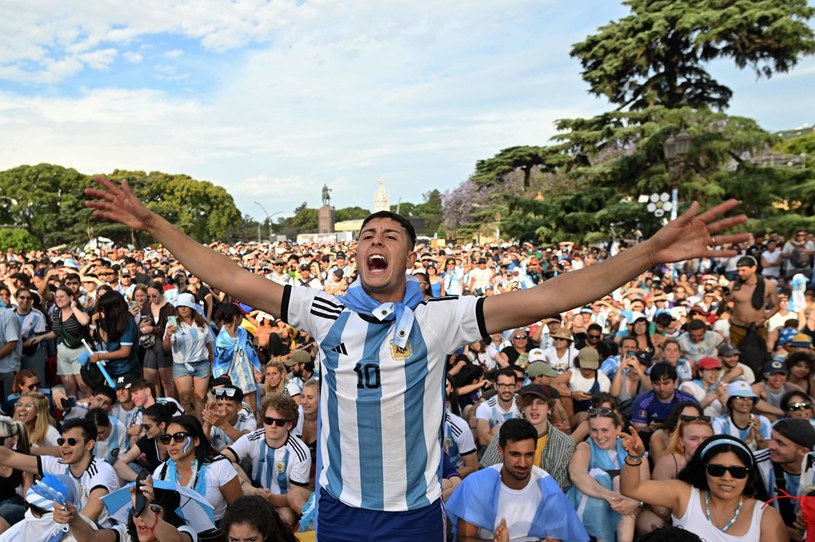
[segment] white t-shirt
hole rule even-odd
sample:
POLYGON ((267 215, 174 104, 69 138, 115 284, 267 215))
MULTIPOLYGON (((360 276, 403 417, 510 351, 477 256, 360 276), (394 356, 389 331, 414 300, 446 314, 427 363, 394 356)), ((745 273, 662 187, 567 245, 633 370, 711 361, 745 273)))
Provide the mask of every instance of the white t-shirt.
MULTIPOLYGON (((220 489, 238 475, 231 462, 225 458, 221 458, 209 464, 206 470, 206 484, 205 497, 214 509, 214 517, 216 521, 220 520, 226 511, 227 503, 220 489)), ((166 462, 162 462, 155 470, 153 474, 155 479, 166 480, 162 473, 166 474, 166 462)), ((194 487, 197 476, 191 480, 191 486, 194 487)))
MULTIPOLYGON (((499 526, 502 519, 505 519, 509 533, 509 539, 514 542, 536 541, 540 539, 527 536, 533 522, 542 496, 537 482, 541 478, 543 471, 537 467, 533 467, 531 476, 526 486, 519 490, 514 490, 501 483, 499 492, 495 528, 499 526)), ((478 534, 481 539, 493 540, 493 533, 480 528, 478 534)), ((503 465, 499 464, 489 468, 499 468, 503 465)))
MULTIPOLYGON (((88 502, 90 493, 97 488, 107 489, 108 493, 117 490, 120 486, 118 477, 112 466, 101 459, 94 457, 78 481, 82 491, 79 509, 83 508, 88 502)), ((69 466, 64 464, 62 460, 51 456, 37 456, 39 476, 47 473, 54 474, 70 474, 69 466)), ((97 521, 101 526, 108 526, 107 510, 103 509, 97 521)))

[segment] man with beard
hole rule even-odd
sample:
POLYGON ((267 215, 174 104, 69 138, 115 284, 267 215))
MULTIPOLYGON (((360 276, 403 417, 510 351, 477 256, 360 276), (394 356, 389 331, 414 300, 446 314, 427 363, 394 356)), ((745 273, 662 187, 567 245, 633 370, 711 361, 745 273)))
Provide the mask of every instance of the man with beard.
MULTIPOLYGON (((771 438, 768 443, 772 465, 771 480, 769 487, 769 492, 771 497, 778 495, 782 490, 794 496, 799 495, 800 483, 803 459, 815 448, 815 430, 808 420, 797 418, 781 419, 772 429, 771 438)), ((780 511, 788 530, 791 541, 803 541, 803 532, 794 523, 800 508, 799 502, 792 499, 779 499, 772 502, 780 511)))
POLYGON ((542 469, 534 465, 538 432, 530 422, 520 419, 507 421, 500 429, 498 449, 503 462, 474 473, 463 480, 446 504, 447 513, 457 532, 457 540, 467 542, 482 540, 510 540, 552 539, 576 541, 588 541, 589 537, 565 495, 553 478, 542 469))
POLYGON ((515 402, 515 394, 517 386, 517 375, 512 367, 505 367, 497 372, 495 381, 496 395, 481 403, 476 410, 476 431, 480 446, 488 446, 494 435, 498 433, 501 425, 506 421, 520 417, 520 413, 515 402))

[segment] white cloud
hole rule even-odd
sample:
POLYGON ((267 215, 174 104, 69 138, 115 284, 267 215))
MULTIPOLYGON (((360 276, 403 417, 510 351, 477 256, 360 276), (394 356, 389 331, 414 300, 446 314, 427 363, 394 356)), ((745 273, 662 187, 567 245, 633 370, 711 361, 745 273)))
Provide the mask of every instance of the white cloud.
POLYGON ((143 59, 142 55, 135 52, 130 51, 123 53, 123 57, 129 62, 135 64, 141 63, 143 59))
POLYGON ((184 51, 183 51, 179 49, 173 49, 173 50, 166 52, 165 55, 170 58, 178 58, 184 55, 184 51))

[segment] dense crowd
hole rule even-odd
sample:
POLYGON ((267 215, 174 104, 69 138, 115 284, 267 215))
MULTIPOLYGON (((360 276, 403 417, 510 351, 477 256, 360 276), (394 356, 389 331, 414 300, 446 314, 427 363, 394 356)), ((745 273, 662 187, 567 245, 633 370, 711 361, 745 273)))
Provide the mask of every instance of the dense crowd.
MULTIPOLYGON (((797 497, 810 490, 815 427, 813 259, 815 243, 806 231, 797 231, 788 241, 775 232, 738 245, 735 257, 698 259, 658 266, 592 303, 545 317, 533 325, 488 335, 447 356, 442 487, 457 539, 538 539, 530 527, 536 517, 567 518, 562 538, 630 541, 669 526, 691 526, 706 541, 699 517, 719 531, 775 533, 801 541, 805 529, 798 500, 775 499, 776 516, 762 512, 761 504, 785 491, 797 497), (498 490, 494 500, 503 522, 483 524, 478 510, 491 502, 489 485, 531 478, 539 484, 522 484, 510 498, 498 490), (737 510, 716 508, 717 498, 729 492, 741 494, 737 510), (551 495, 549 510, 536 507, 541 495, 551 495)), ((194 541, 223 533, 236 540, 252 531, 267 540, 291 540, 295 529, 307 531, 316 482, 320 364, 326 357, 309 334, 288 324, 286 314, 269 314, 200 281, 164 249, 114 249, 75 253, 56 252, 6 253, 0 263, 0 392, 4 398, 0 428, 0 542, 20 535, 45 540, 67 524, 76 540, 93 540, 89 522, 143 540, 175 540, 180 532, 194 541), (212 525, 187 525, 159 481, 170 481, 201 494, 212 509, 212 525), (101 500, 146 470, 153 476, 139 483, 150 505, 118 522, 101 500), (43 476, 51 473, 78 485, 76 500, 63 502, 42 496, 43 476)), ((419 245, 411 274, 426 300, 458 296, 490 297, 530 288, 559 275, 599 264, 628 248, 616 239, 604 247, 557 244, 419 245)), ((356 244, 302 245, 280 242, 210 246, 245 269, 281 285, 318 290, 344 299, 357 274, 356 244)), ((373 378, 363 366, 359 382, 373 378)))

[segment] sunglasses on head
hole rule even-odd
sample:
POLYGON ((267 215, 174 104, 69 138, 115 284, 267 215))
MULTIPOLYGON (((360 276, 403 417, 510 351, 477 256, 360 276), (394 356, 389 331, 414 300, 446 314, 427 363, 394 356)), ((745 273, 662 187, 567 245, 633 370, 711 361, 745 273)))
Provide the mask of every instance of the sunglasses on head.
POLYGON ((284 427, 289 420, 283 419, 275 418, 267 416, 264 416, 264 425, 275 425, 279 427, 284 427))
POLYGON ((214 395, 217 397, 231 397, 229 398, 235 397, 237 390, 236 388, 216 388, 214 391, 214 395))
POLYGON ((692 415, 680 415, 680 420, 684 422, 703 421, 701 422, 710 423, 711 421, 711 417, 704 415, 700 415, 696 416, 692 415))
POLYGON ((158 437, 161 443, 166 445, 173 441, 177 443, 181 443, 185 441, 185 439, 189 437, 191 433, 182 431, 181 432, 177 432, 171 435, 169 434, 163 434, 158 437))
POLYGON ((713 477, 723 477, 727 470, 734 479, 743 479, 747 477, 749 473, 749 469, 747 467, 739 466, 727 466, 715 464, 706 464, 705 467, 709 475, 713 477))
POLYGON ((588 415, 591 417, 616 417, 616 413, 612 409, 606 408, 595 408, 593 407, 588 409, 588 415))
POLYGON ((74 446, 78 444, 79 440, 80 439, 72 438, 63 438, 61 437, 57 439, 57 445, 62 446, 66 443, 70 446, 74 446))
POLYGON ((787 411, 796 411, 805 409, 812 408, 812 403, 808 402, 797 402, 795 403, 790 403, 787 407, 787 411))

